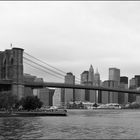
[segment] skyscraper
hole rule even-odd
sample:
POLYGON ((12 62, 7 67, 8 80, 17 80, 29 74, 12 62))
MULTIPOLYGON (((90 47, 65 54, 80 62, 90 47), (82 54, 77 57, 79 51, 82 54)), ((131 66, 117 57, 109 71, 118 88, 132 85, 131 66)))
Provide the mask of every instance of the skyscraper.
POLYGON ((98 71, 98 69, 97 69, 95 74, 94 77, 94 84, 97 86, 101 85, 100 84, 100 75, 98 71))
MULTIPOLYGON (((98 71, 98 69, 96 69, 96 73, 94 75, 94 85, 96 86, 100 86, 101 80, 100 79, 100 75, 98 71)), ((101 97, 102 99, 101 95, 102 97, 101 91, 97 90, 96 91, 96 102, 101 103, 101 97)))
POLYGON ((140 87, 140 75, 135 75, 136 87, 140 87))
POLYGON ((109 80, 116 81, 118 82, 118 86, 120 82, 120 69, 114 68, 109 68, 109 80))
MULTIPOLYGON (((107 103, 118 103, 118 93, 116 92, 114 92, 102 91, 102 103, 106 104, 107 103)), ((116 81, 111 80, 107 80, 103 82, 103 86, 105 87, 114 88, 118 87, 118 82, 116 81)))
MULTIPOLYGON (((74 97, 75 96, 74 93, 74 89, 70 89, 66 88, 65 91, 65 103, 75 100, 74 97)), ((65 83, 68 84, 75 84, 75 76, 70 72, 66 74, 65 79, 65 83)))
MULTIPOLYGON (((109 68, 109 79, 108 83, 109 85, 108 86, 112 88, 116 88, 119 87, 120 83, 120 69, 114 68, 109 68)), ((109 102, 112 103, 118 103, 118 93, 116 92, 108 92, 109 94, 109 102)))
MULTIPOLYGON (((128 102, 128 93, 118 93, 118 103, 121 104, 127 104, 128 102)), ((128 89, 128 77, 124 76, 121 76, 120 79, 120 86, 118 86, 122 89, 128 89)))
MULTIPOLYGON (((80 89, 80 93, 79 97, 81 101, 89 101, 89 90, 80 89)), ((86 85, 88 85, 88 76, 89 72, 88 71, 84 71, 81 75, 81 84, 86 85)))
POLYGON ((88 71, 84 71, 81 75, 81 84, 83 84, 87 85, 88 83, 88 76, 89 72, 88 71))
POLYGON ((93 84, 94 80, 94 70, 91 64, 89 69, 88 76, 88 84, 94 85, 93 84))
MULTIPOLYGON (((129 89, 136 89, 137 85, 136 87, 136 79, 135 78, 131 78, 130 80, 129 89)), ((129 94, 128 97, 128 102, 131 102, 129 103, 136 101, 136 94, 129 94)))
MULTIPOLYGON (((92 65, 91 64, 89 69, 88 76, 88 85, 95 85, 94 78, 94 70, 92 65)), ((96 90, 88 90, 88 93, 85 93, 87 96, 89 92, 89 101, 92 102, 97 102, 96 90)), ((86 100, 86 97, 85 98, 86 100)))
POLYGON ((54 92, 53 99, 53 106, 62 106, 61 99, 61 88, 56 88, 54 92))
MULTIPOLYGON (((138 90, 140 90, 140 75, 135 75, 136 88, 138 90)), ((135 95, 136 97, 136 102, 140 102, 140 95, 135 95)))

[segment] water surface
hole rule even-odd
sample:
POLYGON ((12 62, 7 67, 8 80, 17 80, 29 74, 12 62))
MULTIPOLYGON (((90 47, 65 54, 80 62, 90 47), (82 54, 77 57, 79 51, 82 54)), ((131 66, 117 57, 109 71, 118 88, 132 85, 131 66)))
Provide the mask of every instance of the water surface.
POLYGON ((140 139, 140 110, 68 110, 68 116, 66 117, 54 117, 49 116, 45 117, 16 117, 4 118, 0 118, 0 139, 4 138, 5 139, 13 138, 22 139, 137 139, 135 138, 140 139))

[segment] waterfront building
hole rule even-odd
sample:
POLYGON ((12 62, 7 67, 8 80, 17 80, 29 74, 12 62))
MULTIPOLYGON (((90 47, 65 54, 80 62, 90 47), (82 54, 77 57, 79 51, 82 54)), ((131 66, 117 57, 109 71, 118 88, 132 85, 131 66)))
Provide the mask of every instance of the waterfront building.
POLYGON ((55 90, 56 89, 49 89, 49 106, 53 106, 53 98, 55 90))
POLYGON ((120 82, 120 69, 114 68, 109 68, 109 80, 113 81, 117 81, 118 82, 118 86, 120 82))
MULTIPOLYGON (((102 91, 102 102, 103 104, 110 103, 118 103, 118 93, 116 92, 114 92, 102 91)), ((117 88, 118 86, 118 82, 116 81, 111 80, 107 80, 103 82, 103 86, 106 87, 113 88, 117 88)))
MULTIPOLYGON (((36 78, 37 77, 29 74, 27 74, 25 73, 23 77, 24 82, 34 82, 34 81, 36 78)), ((24 96, 23 94, 24 97, 29 96, 33 96, 33 89, 30 87, 24 87, 24 96)))
POLYGON ((53 105, 53 101, 54 89, 45 88, 42 88, 38 89, 34 89, 33 91, 33 95, 38 97, 40 100, 41 101, 42 101, 44 106, 52 106, 53 105))
POLYGON ((39 89, 38 93, 38 97, 40 100, 41 101, 42 101, 44 106, 49 106, 49 89, 47 88, 42 88, 40 89, 39 89))
POLYGON ((53 106, 61 106, 62 105, 61 100, 61 96, 62 98, 61 94, 61 90, 62 92, 61 88, 56 88, 54 92, 53 101, 53 106))
MULTIPOLYGON (((127 104, 128 102, 128 93, 118 93, 118 103, 121 104, 127 104)), ((124 89, 128 89, 128 77, 124 76, 121 76, 120 79, 120 83, 119 88, 124 89)))
MULTIPOLYGON (((66 88, 65 91, 65 96, 64 100, 65 104, 76 99, 73 98, 75 97, 74 92, 75 94, 74 89, 70 89, 66 88)), ((70 72, 66 74, 65 79, 65 83, 68 84, 73 84, 74 86, 75 82, 75 76, 70 72)))
MULTIPOLYGON (((102 101, 100 101, 104 104, 110 103, 109 102, 109 92, 107 91, 102 91, 102 99, 101 97, 102 101)), ((108 87, 108 81, 107 80, 103 82, 102 85, 104 87, 108 87)))
POLYGON ((136 87, 140 87, 140 75, 135 75, 135 80, 136 84, 135 82, 136 86, 136 87))
POLYGON ((85 101, 85 90, 79 89, 75 89, 75 101, 85 101))
MULTIPOLYGON (((140 75, 135 75, 136 88, 136 90, 140 91, 140 75)), ((140 95, 135 95, 136 97, 136 102, 139 102, 140 104, 140 95)))
MULTIPOLYGON (((134 77, 130 79, 129 85, 129 89, 136 89, 136 79, 134 77)), ((132 103, 132 102, 136 101, 136 94, 129 94, 128 97, 128 102, 132 103)))

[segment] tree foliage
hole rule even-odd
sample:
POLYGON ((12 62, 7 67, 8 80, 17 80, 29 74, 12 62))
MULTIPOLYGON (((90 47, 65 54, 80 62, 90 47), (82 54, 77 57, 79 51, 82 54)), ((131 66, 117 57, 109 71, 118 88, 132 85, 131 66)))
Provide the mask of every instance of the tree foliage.
POLYGON ((3 92, 1 93, 0 94, 0 108, 3 108, 8 109, 15 106, 15 105, 18 101, 18 99, 16 95, 12 95, 12 93, 10 92, 3 92))
POLYGON ((33 110, 37 108, 41 108, 41 107, 43 104, 37 96, 28 96, 23 98, 22 98, 19 103, 19 104, 23 106, 23 109, 28 110, 33 110))

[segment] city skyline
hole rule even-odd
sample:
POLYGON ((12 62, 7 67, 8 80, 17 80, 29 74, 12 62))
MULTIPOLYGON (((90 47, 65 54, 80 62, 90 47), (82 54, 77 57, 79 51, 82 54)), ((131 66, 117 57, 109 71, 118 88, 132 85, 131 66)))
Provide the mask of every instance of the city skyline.
MULTIPOLYGON (((115 67, 121 70, 121 76, 128 76, 130 80, 134 75, 140 75, 139 68, 140 70, 139 59, 139 43, 140 45, 139 36, 140 36, 139 29, 139 25, 140 19, 139 15, 140 9, 140 3, 137 1, 126 1, 121 2, 117 1, 113 2, 96 2, 98 1, 88 2, 84 1, 78 2, 53 2, 48 1, 42 2, 37 1, 33 2, 26 2, 24 1, 16 2, 0 2, 0 15, 1 19, 0 28, 1 32, 0 33, 1 40, 0 42, 1 48, 1 52, 9 47, 12 42, 13 47, 19 47, 24 48, 26 52, 66 72, 72 72, 76 76, 80 78, 80 74, 85 70, 88 70, 90 65, 92 64, 95 71, 97 67, 102 81, 108 79, 108 68, 115 67)), ((26 67, 26 71, 31 74, 36 75, 42 77, 48 81, 55 80, 55 78, 46 74, 42 72, 41 74, 33 69, 26 67)))

